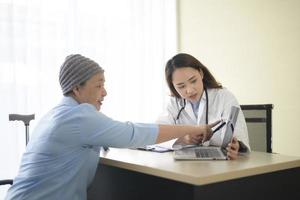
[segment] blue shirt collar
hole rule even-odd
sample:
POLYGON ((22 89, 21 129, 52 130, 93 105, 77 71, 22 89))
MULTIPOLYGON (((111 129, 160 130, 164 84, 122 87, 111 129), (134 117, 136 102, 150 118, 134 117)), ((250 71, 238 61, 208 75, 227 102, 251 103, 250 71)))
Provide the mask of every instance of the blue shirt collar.
POLYGON ((64 96, 61 101, 60 104, 62 105, 66 104, 65 105, 75 106, 80 104, 72 97, 70 96, 64 96))

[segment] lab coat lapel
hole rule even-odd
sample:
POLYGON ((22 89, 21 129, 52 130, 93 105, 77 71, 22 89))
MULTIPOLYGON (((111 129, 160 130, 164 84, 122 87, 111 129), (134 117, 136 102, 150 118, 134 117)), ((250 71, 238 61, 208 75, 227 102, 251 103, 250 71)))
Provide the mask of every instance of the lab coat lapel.
MULTIPOLYGON (((206 104, 202 114, 200 119, 199 119, 197 119, 197 124, 206 124, 206 104)), ((198 118, 199 118, 200 114, 198 112, 198 118)))
POLYGON ((200 98, 200 103, 198 111, 197 120, 197 124, 206 124, 206 109, 207 109, 206 105, 207 107, 206 102, 206 95, 202 95, 201 100, 200 98))

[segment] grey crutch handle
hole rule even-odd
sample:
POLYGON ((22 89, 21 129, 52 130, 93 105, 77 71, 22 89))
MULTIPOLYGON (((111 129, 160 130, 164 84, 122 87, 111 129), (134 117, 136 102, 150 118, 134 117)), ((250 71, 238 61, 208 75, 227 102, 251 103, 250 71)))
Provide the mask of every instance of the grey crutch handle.
POLYGON ((9 121, 15 121, 15 120, 19 121, 23 121, 25 125, 29 125, 29 122, 33 119, 35 118, 35 114, 27 115, 13 114, 9 114, 9 121))

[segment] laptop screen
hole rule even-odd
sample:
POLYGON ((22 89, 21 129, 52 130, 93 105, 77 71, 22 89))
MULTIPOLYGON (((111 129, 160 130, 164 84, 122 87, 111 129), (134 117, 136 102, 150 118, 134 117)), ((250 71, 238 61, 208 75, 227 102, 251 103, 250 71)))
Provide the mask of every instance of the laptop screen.
POLYGON ((228 120, 226 124, 226 127, 223 141, 222 146, 224 148, 226 148, 231 141, 231 140, 233 136, 234 128, 236 123, 240 108, 235 106, 232 106, 231 108, 231 112, 230 112, 228 120))

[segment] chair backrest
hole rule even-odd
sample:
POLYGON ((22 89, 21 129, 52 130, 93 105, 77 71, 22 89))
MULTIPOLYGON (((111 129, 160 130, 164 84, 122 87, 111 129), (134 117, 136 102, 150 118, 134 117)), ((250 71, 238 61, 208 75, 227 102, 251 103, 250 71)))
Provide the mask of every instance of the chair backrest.
POLYGON ((241 105, 241 108, 245 116, 246 121, 248 130, 251 149, 255 151, 269 152, 270 154, 272 151, 272 114, 273 104, 255 104, 253 105, 241 105))

